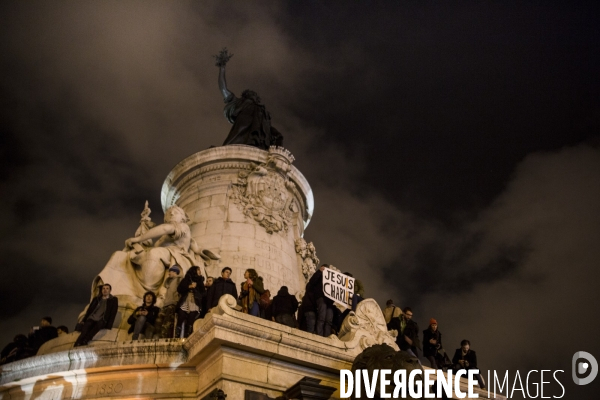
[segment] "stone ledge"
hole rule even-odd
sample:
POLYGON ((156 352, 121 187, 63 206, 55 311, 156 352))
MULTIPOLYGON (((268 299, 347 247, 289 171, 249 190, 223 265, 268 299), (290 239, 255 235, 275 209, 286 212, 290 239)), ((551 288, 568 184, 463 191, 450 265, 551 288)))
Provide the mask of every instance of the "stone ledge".
POLYGON ((104 368, 114 369, 119 367, 128 368, 135 365, 153 365, 157 367, 168 366, 176 366, 184 364, 187 360, 186 352, 182 351, 182 341, 178 339, 159 339, 152 340, 120 342, 115 344, 105 344, 79 347, 64 351, 32 357, 4 365, 0 367, 0 385, 15 381, 22 380, 43 375, 78 371, 82 370, 100 372, 104 368))

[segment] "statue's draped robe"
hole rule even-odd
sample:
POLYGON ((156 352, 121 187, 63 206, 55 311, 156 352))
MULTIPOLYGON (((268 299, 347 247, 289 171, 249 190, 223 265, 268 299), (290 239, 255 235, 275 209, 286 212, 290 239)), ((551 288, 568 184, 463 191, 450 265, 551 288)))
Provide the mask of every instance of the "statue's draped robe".
MULTIPOLYGON (((206 279, 207 277, 203 260, 194 253, 191 248, 185 249, 185 248, 176 246, 172 244, 165 246, 170 253, 173 260, 183 268, 184 275, 191 266, 199 266, 201 270, 201 273, 206 279)), ((189 226, 185 223, 171 223, 175 228, 175 232, 167 237, 175 241, 181 238, 186 237, 191 239, 191 234, 189 226)))
POLYGON ((237 144, 242 144, 254 146, 266 150, 272 145, 281 145, 283 137, 276 129, 271 126, 271 120, 270 115, 263 104, 256 103, 253 99, 243 98, 238 98, 231 94, 225 101, 224 114, 228 121, 233 124, 228 136, 222 145, 237 144))
POLYGON ((168 272, 168 267, 176 263, 182 267, 184 275, 191 266, 200 266, 201 274, 206 277, 204 261, 189 248, 182 247, 181 242, 188 244, 187 240, 181 241, 182 238, 191 238, 190 228, 186 223, 170 222, 175 227, 175 232, 170 235, 165 235, 156 241, 155 245, 138 254, 133 251, 119 251, 114 253, 107 264, 94 280, 92 287, 92 298, 97 294, 97 286, 99 282, 110 283, 112 287, 112 294, 127 297, 134 301, 140 301, 146 291, 157 292, 162 284, 168 272))

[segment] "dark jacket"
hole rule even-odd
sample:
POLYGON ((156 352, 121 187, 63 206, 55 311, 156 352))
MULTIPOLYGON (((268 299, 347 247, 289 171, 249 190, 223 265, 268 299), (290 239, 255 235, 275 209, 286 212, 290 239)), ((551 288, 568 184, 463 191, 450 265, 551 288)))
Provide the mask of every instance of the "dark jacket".
POLYGON ((52 326, 46 326, 38 328, 39 329, 30 334, 28 340, 30 348, 36 353, 43 344, 48 341, 54 338, 58 337, 57 327, 52 326))
POLYGON ((430 327, 423 331, 423 349, 424 357, 428 357, 430 356, 435 357, 438 349, 442 348, 442 333, 438 330, 432 331, 430 327), (431 338, 437 341, 435 345, 430 343, 431 338))
POLYGON ((404 332, 398 332, 397 343, 401 350, 406 350, 410 349, 414 352, 417 357, 419 356, 418 351, 421 347, 419 340, 419 329, 417 323, 411 319, 407 321, 406 326, 404 332), (412 345, 409 345, 403 337, 406 336, 413 341, 412 345))
POLYGON ((131 325, 127 333, 133 333, 137 319, 136 313, 142 310, 146 310, 149 312, 146 316, 146 322, 154 326, 154 324, 159 312, 159 308, 154 305, 148 306, 144 305, 137 307, 127 320, 127 322, 131 325))
POLYGON ((204 286, 204 277, 200 275, 197 276, 195 280, 190 275, 186 275, 181 281, 178 286, 177 290, 180 295, 180 298, 176 308, 179 308, 185 302, 190 292, 194 294, 194 301, 200 310, 202 306, 202 297, 206 295, 206 290, 204 286), (194 282, 196 283, 196 287, 190 290, 189 286, 194 282))
POLYGON ((298 301, 294 295, 290 295, 287 288, 281 288, 278 293, 273 299, 271 307, 272 316, 275 317, 281 314, 285 314, 294 315, 298 307, 298 301))
POLYGON ((326 305, 332 307, 334 302, 330 299, 325 296, 323 290, 323 274, 321 270, 317 270, 310 279, 306 286, 306 290, 302 302, 303 313, 314 311, 316 311, 317 307, 317 299, 324 298, 326 305))
MULTIPOLYGON (((252 286, 254 298, 249 300, 250 305, 254 301, 258 302, 261 295, 265 292, 263 280, 262 276, 258 276, 253 282, 252 286)), ((251 291, 250 290, 244 291, 243 287, 244 287, 245 282, 240 283, 240 299, 244 298, 244 297, 248 296, 251 291)))
POLYGON ((35 354, 27 349, 28 339, 24 334, 20 334, 15 337, 14 341, 5 346, 0 353, 0 365, 8 363, 26 358, 35 354))
MULTIPOLYGON (((118 309, 118 298, 109 294, 109 298, 107 300, 106 309, 102 318, 101 322, 104 329, 112 329, 114 322, 118 309)), ((84 323, 93 312, 96 308, 102 298, 101 295, 94 298, 90 304, 82 321, 84 323)))
POLYGON ((453 368, 455 371, 463 369, 469 370, 470 369, 477 369, 477 361, 476 352, 470 349, 464 357, 462 355, 462 349, 456 349, 454 356, 452 360, 453 368), (463 360, 467 361, 468 365, 464 367, 459 364, 459 360, 463 360))
POLYGON ((209 288, 206 302, 208 309, 210 309, 217 306, 219 300, 223 295, 228 294, 232 295, 236 300, 238 296, 237 289, 235 283, 230 279, 225 279, 222 277, 220 277, 214 281, 213 285, 209 288))

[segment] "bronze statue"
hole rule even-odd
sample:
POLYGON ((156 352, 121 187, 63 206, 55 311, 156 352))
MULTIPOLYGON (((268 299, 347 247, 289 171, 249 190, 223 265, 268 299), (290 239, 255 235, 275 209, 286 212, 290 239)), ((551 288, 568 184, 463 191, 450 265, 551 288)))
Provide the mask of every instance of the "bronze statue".
POLYGON ((233 125, 223 145, 238 144, 252 145, 267 151, 271 145, 281 146, 283 141, 283 137, 275 128, 271 126, 271 118, 269 114, 257 93, 251 90, 246 90, 242 92, 241 98, 237 98, 234 94, 227 89, 225 73, 225 65, 233 55, 228 53, 225 47, 218 55, 214 56, 216 59, 216 64, 219 68, 219 87, 225 102, 224 114, 227 120, 233 125))

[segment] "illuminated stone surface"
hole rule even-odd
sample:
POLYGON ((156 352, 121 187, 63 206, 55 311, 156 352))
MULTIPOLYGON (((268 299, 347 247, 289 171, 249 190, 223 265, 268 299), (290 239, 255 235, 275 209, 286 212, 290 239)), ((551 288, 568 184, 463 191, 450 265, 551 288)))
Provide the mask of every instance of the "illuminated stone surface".
POLYGON ((291 293, 296 294, 304 289, 305 279, 302 273, 302 260, 295 251, 295 240, 301 237, 312 216, 314 205, 312 190, 303 175, 292 165, 293 157, 287 150, 280 148, 264 151, 254 147, 242 145, 231 145, 208 149, 192 155, 175 166, 163 184, 161 199, 163 210, 175 204, 184 209, 191 219, 190 225, 193 238, 201 247, 210 249, 222 257, 219 263, 214 262, 206 268, 209 275, 218 277, 223 266, 229 266, 233 269, 231 278, 238 284, 243 281, 243 274, 246 269, 253 268, 264 278, 264 287, 274 293, 283 285, 287 285, 291 293))

